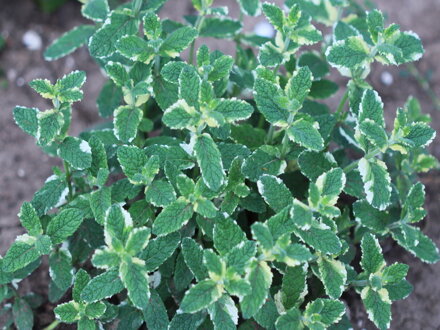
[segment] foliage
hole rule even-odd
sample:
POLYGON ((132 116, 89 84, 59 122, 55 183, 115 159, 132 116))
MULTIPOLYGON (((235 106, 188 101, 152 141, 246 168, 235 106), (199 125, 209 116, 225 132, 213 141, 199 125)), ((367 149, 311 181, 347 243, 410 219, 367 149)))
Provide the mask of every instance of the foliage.
POLYGON ((390 327, 392 302, 407 297, 413 288, 406 280, 408 265, 386 263, 379 241, 389 238, 426 263, 438 262, 440 253, 432 241, 415 225, 425 217, 424 188, 415 175, 437 167, 437 161, 425 150, 436 134, 414 97, 397 110, 393 126, 386 127, 382 98, 365 80, 374 61, 393 66, 419 59, 424 50, 416 34, 400 30, 396 23, 386 26, 381 11, 364 12, 343 0, 286 0, 286 9, 256 0, 240 0, 241 20, 229 18, 227 7, 212 7, 212 0, 192 0, 198 15, 185 17, 185 23, 159 18, 156 13, 167 0, 136 1, 110 8, 106 0, 90 0, 83 3, 82 14, 92 22, 69 31, 54 42, 44 53, 48 61, 60 58, 85 44, 108 78, 97 101, 100 115, 110 120, 76 137, 68 136, 73 104, 82 99, 86 73, 77 70, 54 82, 38 79, 29 84, 35 91, 54 104, 47 110, 17 106, 14 110, 15 121, 46 153, 63 159, 64 171, 57 167, 31 201, 24 203, 18 216, 27 233, 18 237, 0 262, 0 299, 13 304, 5 304, 1 315, 20 329, 31 329, 36 298, 18 296, 17 284, 40 266, 42 256, 48 255, 50 273, 49 299, 55 306, 56 322, 76 323, 79 329, 97 329, 117 322, 120 329, 137 329, 145 322, 148 329, 254 328, 255 324, 268 329, 350 329, 343 292, 358 291, 371 320, 382 330, 390 327), (271 40, 242 32, 242 17, 263 13, 273 26, 277 35, 271 40), (333 112, 322 100, 332 97, 339 87, 328 78, 331 66, 350 79, 338 108, 333 112), (201 45, 195 53, 195 42, 200 36, 232 40, 236 45, 236 58, 201 45), (323 36, 314 23, 333 26, 331 35, 323 36), (302 48, 320 43, 320 52, 302 48), (188 62, 180 54, 189 48, 188 62), (343 111, 348 100, 349 110, 343 111))

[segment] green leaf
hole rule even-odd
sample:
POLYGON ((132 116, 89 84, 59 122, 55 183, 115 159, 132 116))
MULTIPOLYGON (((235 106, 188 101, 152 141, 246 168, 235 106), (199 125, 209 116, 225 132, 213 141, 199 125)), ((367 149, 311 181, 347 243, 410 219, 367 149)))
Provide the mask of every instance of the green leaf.
POLYGON ((89 38, 94 34, 96 28, 92 25, 79 25, 66 33, 54 41, 52 43, 44 52, 44 58, 48 61, 52 61, 58 59, 67 55, 71 53, 88 42, 89 38))
POLYGON ((366 233, 362 239, 361 244, 362 255, 361 264, 362 268, 369 274, 375 273, 383 269, 386 265, 385 261, 382 254, 382 250, 377 239, 372 234, 366 233))
POLYGON ((274 247, 275 243, 273 239, 273 237, 269 229, 265 224, 257 222, 258 223, 254 223, 251 227, 252 233, 252 235, 255 239, 259 245, 261 245, 264 250, 270 250, 274 247))
POLYGON ((123 12, 113 11, 102 27, 91 37, 89 44, 89 50, 91 55, 96 58, 105 58, 113 55, 116 50, 116 42, 123 36, 136 34, 138 29, 138 25, 134 17, 123 12))
POLYGON ((389 299, 388 293, 386 289, 380 289, 379 291, 375 291, 369 287, 365 287, 361 293, 361 297, 369 317, 379 329, 389 329, 391 320, 391 302, 389 299))
POLYGON ((168 35, 160 47, 159 51, 161 55, 170 57, 174 58, 176 57, 191 44, 198 34, 197 30, 193 28, 188 26, 183 27, 179 28, 168 35))
POLYGON ((142 310, 146 308, 148 305, 150 295, 149 288, 149 283, 148 274, 145 270, 143 261, 135 258, 131 260, 123 262, 120 266, 120 270, 121 280, 128 292, 128 296, 133 304, 133 305, 142 310))
POLYGON ((283 173, 286 167, 286 161, 279 159, 278 153, 276 149, 269 146, 263 146, 255 151, 251 156, 246 158, 242 166, 242 173, 250 180, 256 182, 261 176, 265 174, 277 176, 283 173))
POLYGON ((417 147, 423 147, 428 145, 432 142, 436 135, 435 130, 423 123, 412 123, 406 130, 405 139, 409 140, 412 146, 417 147))
POLYGON ((286 132, 290 140, 306 148, 316 151, 322 150, 324 146, 324 142, 318 130, 319 126, 317 122, 312 123, 308 121, 303 119, 299 119, 292 123, 286 132))
POLYGON ((373 207, 365 200, 361 200, 353 203, 353 211, 355 216, 355 220, 362 225, 378 233, 382 234, 387 232, 388 230, 387 226, 390 222, 390 216, 385 212, 380 211, 373 207))
POLYGON ((223 17, 206 17, 203 22, 200 26, 199 31, 199 37, 210 37, 222 39, 223 38, 231 38, 237 34, 242 28, 242 24, 238 21, 229 18, 223 17))
POLYGON ((302 324, 301 319, 301 314, 297 308, 293 308, 289 310, 286 313, 279 316, 276 322, 276 329, 279 330, 292 330, 301 329, 302 324))
POLYGON ((120 105, 123 96, 122 91, 112 80, 108 80, 103 86, 99 95, 97 99, 97 103, 100 115, 105 118, 109 117, 114 114, 114 110, 120 105))
POLYGON ((176 200, 176 194, 172 185, 168 181, 162 180, 155 180, 147 188, 145 192, 145 197, 147 201, 153 205, 158 207, 162 207, 166 206, 170 204, 176 200))
POLYGON ((274 67, 278 66, 282 64, 284 60, 284 54, 281 53, 281 49, 280 49, 275 45, 271 42, 269 41, 262 45, 259 50, 258 59, 261 64, 262 65, 266 67, 274 67))
POLYGON ((191 271, 199 282, 208 277, 208 273, 206 267, 203 263, 203 250, 201 246, 196 243, 193 239, 188 238, 184 238, 181 245, 182 251, 186 264, 191 271))
POLYGON ((138 228, 133 228, 129 233, 127 241, 125 245, 125 251, 131 255, 134 256, 136 255, 143 250, 144 250, 147 245, 149 241, 151 232, 150 228, 142 227, 138 228))
POLYGON ((180 306, 180 310, 184 313, 194 313, 208 307, 208 306, 216 301, 220 298, 222 294, 222 290, 221 286, 216 283, 218 282, 208 279, 200 282, 195 285, 188 290, 180 306))
POLYGON ((159 236, 152 240, 150 240, 145 250, 141 253, 140 258, 145 261, 145 267, 148 272, 151 272, 155 270, 160 266, 173 254, 180 242, 180 234, 177 232, 175 232, 165 236, 159 236))
POLYGON ((117 41, 116 48, 120 54, 131 60, 135 62, 142 62, 147 64, 151 62, 154 58, 155 54, 153 46, 143 39, 137 36, 133 35, 127 35, 129 36, 124 36, 117 41))
POLYGON ((251 16, 257 16, 260 14, 260 10, 261 4, 259 0, 238 0, 238 3, 239 1, 241 11, 246 15, 251 16))
POLYGON ((199 104, 199 97, 201 86, 201 79, 195 68, 192 66, 185 66, 182 70, 179 76, 179 81, 178 79, 179 87, 179 98, 185 100, 188 105, 194 107, 198 108, 199 104))
POLYGON ((385 129, 371 119, 366 119, 360 123, 359 128, 362 134, 376 147, 380 149, 385 149, 388 145, 388 138, 385 129))
POLYGON ((184 226, 191 218, 193 214, 193 208, 184 198, 180 197, 175 201, 164 208, 160 214, 158 215, 153 224, 153 233, 158 236, 163 236, 169 234, 178 230, 184 226))
POLYGON ((81 292, 81 299, 88 303, 92 303, 103 299, 108 298, 120 292, 124 287, 121 281, 119 273, 117 269, 111 269, 91 279, 81 292))
POLYGON ((398 283, 399 282, 405 278, 408 272, 409 268, 409 266, 405 264, 399 263, 395 263, 385 268, 382 275, 383 281, 388 284, 398 283))
POLYGON ((337 164, 332 154, 328 152, 322 153, 309 150, 306 150, 300 154, 298 158, 298 164, 303 174, 312 181, 316 181, 319 176, 337 166, 337 164))
POLYGON ((440 254, 438 248, 434 242, 428 237, 421 232, 421 230, 413 226, 407 225, 402 225, 400 229, 392 231, 392 235, 395 240, 404 248, 423 261, 427 263, 434 263, 440 260, 440 254))
POLYGON ((64 303, 57 306, 54 310, 57 319, 58 319, 64 323, 72 323, 78 321, 80 318, 80 306, 77 302, 71 301, 70 302, 64 303))
POLYGON ((143 311, 144 319, 148 328, 153 329, 168 329, 169 321, 166 308, 159 294, 154 290, 150 290, 150 298, 147 306, 145 310, 143 311))
POLYGON ((337 69, 344 68, 352 69, 362 65, 369 59, 369 55, 370 51, 367 44, 365 42, 361 37, 352 36, 344 40, 335 42, 332 46, 327 49, 326 53, 326 57, 329 63, 333 66, 339 68, 337 69))
POLYGON ((104 225, 104 223, 106 212, 111 206, 111 187, 103 187, 95 191, 91 195, 90 193, 89 201, 91 209, 93 213, 95 219, 100 225, 104 225))
POLYGON ((385 21, 383 14, 378 10, 373 10, 367 14, 367 21, 368 29, 372 38, 372 39, 376 44, 377 42, 379 33, 383 32, 384 24, 384 19, 385 21))
POLYGON ((214 111, 221 113, 224 117, 226 121, 231 123, 236 121, 248 119, 252 115, 253 111, 253 107, 247 102, 242 100, 238 100, 234 98, 230 99, 219 99, 214 111))
POLYGON ((304 266, 287 267, 283 279, 281 290, 281 298, 283 305, 286 309, 289 309, 300 304, 308 290, 306 281, 307 277, 307 265, 302 265, 304 266))
POLYGON ((204 251, 204 255, 203 262, 205 265, 211 278, 222 278, 224 275, 225 265, 222 259, 215 253, 210 249, 205 249, 204 251))
POLYGON ((63 119, 61 114, 55 110, 49 110, 37 113, 38 124, 38 128, 36 138, 39 144, 44 146, 50 144, 56 138, 60 131, 63 125, 63 119))
POLYGON ((12 313, 14 320, 15 325, 18 330, 32 330, 34 322, 34 317, 31 306, 29 304, 26 300, 21 298, 17 298, 14 302, 12 309, 12 313))
POLYGON ((312 73, 308 67, 304 66, 296 70, 291 77, 288 82, 285 89, 286 95, 291 101, 293 99, 298 101, 298 104, 302 105, 302 104, 308 95, 310 91, 312 84, 313 78, 312 73))
POLYGON ((117 138, 122 141, 127 143, 132 141, 136 136, 138 127, 141 121, 143 115, 142 110, 136 107, 132 106, 121 106, 115 110, 114 116, 114 133, 117 138))
POLYGON ((20 106, 16 106, 13 111, 14 119, 16 123, 23 131, 32 136, 36 137, 38 129, 38 116, 39 110, 36 108, 29 108, 20 106))
POLYGON ((171 106, 167 108, 163 115, 162 120, 165 125, 173 129, 178 129, 191 128, 197 125, 200 117, 199 113, 196 111, 194 107, 189 106, 185 100, 179 100, 171 106))
POLYGON ((278 31, 282 31, 283 30, 284 20, 284 15, 282 10, 277 6, 273 4, 265 2, 262 7, 263 11, 263 12, 266 17, 269 21, 278 31))
POLYGON ((194 148, 195 155, 199 166, 201 170, 203 180, 207 187, 214 191, 218 191, 224 182, 224 171, 220 152, 217 146, 213 140, 210 135, 205 133, 196 137, 194 148))
POLYGON ((49 271, 51 278, 56 285, 60 290, 65 291, 71 286, 73 282, 72 263, 72 257, 70 253, 67 249, 62 248, 57 251, 52 252, 49 257, 49 271))
POLYGON ((231 249, 231 250, 227 255, 227 260, 228 268, 234 269, 238 273, 243 274, 248 265, 253 259, 256 253, 256 245, 254 241, 245 241, 231 249))
POLYGON ((264 260, 259 262, 255 262, 252 266, 249 273, 247 274, 246 279, 249 283, 252 283, 251 289, 251 293, 247 295, 240 300, 240 305, 242 312, 243 317, 247 319, 255 315, 259 310, 264 303, 269 291, 270 286, 272 282, 272 273, 270 268, 264 260))
POLYGON ((418 35, 413 32, 404 32, 399 34, 399 36, 393 41, 393 45, 400 49, 402 53, 402 61, 398 64, 409 62, 416 61, 420 59, 424 52, 424 50, 420 39, 418 35))
POLYGON ((118 160, 121 166, 124 173, 132 184, 140 184, 145 183, 144 180, 143 169, 147 162, 147 157, 144 151, 135 146, 121 146, 118 150, 117 154, 118 160))
POLYGON ((25 202, 20 209, 18 216, 20 219, 20 221, 23 226, 28 232, 31 236, 36 236, 43 233, 43 231, 41 223, 37 213, 31 203, 27 202, 25 202))
POLYGON ((107 211, 104 226, 104 235, 105 241, 108 246, 112 247, 116 250, 120 250, 125 240, 127 235, 127 231, 131 229, 133 225, 131 217, 129 213, 121 206, 117 204, 113 204, 107 211))
POLYGON ((367 201, 374 207, 380 210, 385 210, 390 203, 391 191, 391 180, 385 163, 378 159, 367 160, 366 158, 361 158, 359 161, 358 168, 362 178, 367 201))
POLYGON ((53 244, 58 244, 63 242, 67 238, 74 234, 81 224, 83 220, 83 212, 78 209, 63 209, 58 215, 51 219, 47 227, 47 233, 51 238, 53 244))
POLYGON ((274 176, 268 175, 262 175, 257 183, 258 189, 260 193, 263 197, 265 201, 275 212, 279 212, 287 206, 292 204, 292 196, 290 191, 282 181, 282 180, 274 176))
POLYGON ((106 18, 110 10, 109 11, 109 6, 107 0, 91 0, 87 2, 82 6, 81 12, 83 16, 96 22, 103 22, 106 18))
POLYGON ((363 123, 365 120, 369 119, 381 127, 385 128, 384 113, 384 105, 379 95, 376 91, 369 89, 364 91, 362 96, 361 101, 358 120, 359 123, 363 123))
POLYGON ((35 246, 36 238, 25 234, 18 236, 7 252, 3 260, 3 271, 10 273, 25 267, 37 259, 41 255, 35 246))
POLYGON ((285 127, 287 124, 289 116, 289 112, 285 108, 281 101, 284 94, 280 87, 273 83, 263 78, 258 78, 255 80, 254 91, 254 95, 258 110, 262 113, 267 121, 276 126, 285 127))
POLYGON ((106 308, 106 305, 102 302, 95 302, 97 303, 87 304, 87 305, 85 309, 85 314, 88 318, 93 319, 101 317, 105 312, 106 308))
POLYGON ((308 230, 298 229, 295 230, 295 234, 301 238, 306 244, 319 251, 326 254, 338 254, 341 249, 341 243, 339 239, 336 234, 332 232, 330 228, 323 224, 316 224, 314 223, 308 230))
POLYGON ((235 330, 238 322, 238 310, 233 300, 227 295, 223 295, 219 300, 209 306, 208 307, 208 311, 215 330, 235 330))
POLYGON ((214 246, 218 252, 222 255, 226 254, 233 248, 242 242, 245 241, 246 237, 243 231, 233 218, 225 217, 218 217, 215 223, 213 233, 214 246))
POLYGON ((155 40, 159 38, 162 32, 162 27, 160 19, 155 13, 150 11, 145 14, 143 18, 143 25, 144 33, 147 37, 147 38, 151 40, 155 40))
POLYGON ((345 306, 343 302, 338 300, 335 300, 318 298, 314 301, 310 303, 306 306, 305 315, 313 319, 313 315, 319 314, 320 318, 319 322, 326 326, 330 326, 337 322, 341 319, 345 312, 345 306))
POLYGON ((329 171, 324 173, 318 177, 316 181, 316 185, 318 188, 321 195, 320 198, 320 202, 325 205, 329 206, 333 206, 337 201, 345 185, 346 179, 344 172, 341 168, 334 168, 329 171))
POLYGON ((319 277, 324 285, 325 290, 328 296, 334 299, 339 299, 344 291, 347 278, 347 273, 344 265, 341 261, 329 258, 319 258, 318 261, 319 277))
POLYGON ((332 96, 337 92, 339 88, 338 84, 337 84, 332 81, 324 79, 320 79, 322 80, 314 81, 310 90, 309 97, 313 99, 326 99, 332 96))
POLYGON ((86 271, 82 269, 80 269, 76 274, 73 288, 72 293, 72 297, 74 301, 79 302, 81 301, 81 293, 90 280, 90 277, 86 271))
POLYGON ((58 151, 59 157, 67 162, 74 168, 79 170, 83 170, 89 168, 92 163, 92 153, 91 148, 88 142, 74 137, 66 137, 60 145, 58 151))
POLYGON ((65 180, 58 178, 55 176, 50 176, 46 181, 41 189, 35 193, 31 203, 37 212, 38 216, 41 216, 54 207, 57 207, 63 204, 68 193, 68 188, 66 184, 65 180))

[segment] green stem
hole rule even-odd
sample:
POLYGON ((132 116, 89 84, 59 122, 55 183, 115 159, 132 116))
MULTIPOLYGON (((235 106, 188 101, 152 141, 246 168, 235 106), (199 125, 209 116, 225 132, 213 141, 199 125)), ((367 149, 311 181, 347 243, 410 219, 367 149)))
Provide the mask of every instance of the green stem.
POLYGON ((339 104, 335 114, 339 121, 342 119, 343 115, 343 110, 345 105, 347 101, 349 96, 349 92, 347 88, 339 104))
POLYGON ((65 160, 63 163, 66 175, 66 180, 68 187, 68 201, 71 201, 73 197, 73 192, 71 180, 71 174, 69 165, 65 160))
POLYGON ((430 86, 429 82, 420 72, 416 66, 412 63, 409 63, 405 66, 407 66, 408 70, 412 76, 416 79, 419 84, 428 96, 430 97, 435 109, 440 111, 440 99, 432 89, 430 86))
POLYGON ((60 321, 56 320, 54 320, 50 325, 43 329, 44 330, 52 330, 54 329, 59 325, 60 321))
POLYGON ((360 287, 364 287, 368 285, 368 280, 355 280, 351 282, 351 285, 354 286, 360 287))
POLYGON ((269 128, 268 134, 266 138, 266 142, 267 144, 271 144, 271 143, 273 139, 275 129, 273 125, 271 124, 269 128))
MULTIPOLYGON (((201 12, 199 16, 198 15, 194 28, 199 32, 201 26, 205 18, 202 12, 201 12)), ((194 64, 195 45, 195 40, 191 43, 189 55, 189 60, 190 64, 194 64)))
MULTIPOLYGON (((344 173, 347 173, 356 168, 360 160, 360 159, 359 159, 355 161, 347 166, 343 169, 344 173)), ((368 153, 363 157, 361 159, 363 158, 367 159, 368 160, 378 155, 381 151, 382 150, 375 148, 377 149, 375 149, 368 153)))
POLYGON ((161 59, 159 55, 156 55, 154 61, 154 68, 155 76, 158 77, 160 73, 160 59, 161 59))
MULTIPOLYGON (((281 53, 284 53, 288 48, 290 44, 290 37, 289 35, 287 36, 286 37, 284 41, 284 45, 282 50, 281 53)), ((274 68, 273 72, 276 74, 278 71, 281 65, 281 63, 279 64, 274 68)))

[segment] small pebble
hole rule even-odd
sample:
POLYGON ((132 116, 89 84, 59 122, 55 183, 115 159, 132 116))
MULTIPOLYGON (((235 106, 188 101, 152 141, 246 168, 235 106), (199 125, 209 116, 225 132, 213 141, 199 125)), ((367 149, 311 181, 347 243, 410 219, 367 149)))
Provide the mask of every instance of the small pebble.
POLYGON ((388 86, 392 85, 394 80, 392 74, 388 71, 383 71, 381 75, 381 81, 384 85, 388 86))
POLYGON ((16 81, 17 86, 20 87, 24 86, 25 82, 24 78, 20 77, 18 77, 16 81))
POLYGON ((25 177, 25 173, 26 174, 24 169, 20 168, 17 170, 17 173, 18 177, 22 178, 25 177))
POLYGON ((271 24, 266 21, 261 21, 255 25, 254 32, 256 35, 264 37, 270 38, 274 37, 275 33, 274 29, 271 24))
POLYGON ((42 40, 39 34, 32 30, 28 30, 30 31, 25 32, 22 38, 22 41, 25 46, 30 50, 40 50, 42 47, 42 40))

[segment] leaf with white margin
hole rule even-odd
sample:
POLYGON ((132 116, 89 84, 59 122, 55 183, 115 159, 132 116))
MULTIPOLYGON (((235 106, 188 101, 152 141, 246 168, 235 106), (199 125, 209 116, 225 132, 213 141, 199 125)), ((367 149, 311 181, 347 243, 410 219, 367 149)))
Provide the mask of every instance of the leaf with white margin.
POLYGON ((391 179, 386 164, 382 161, 376 158, 369 160, 363 158, 359 160, 358 169, 361 175, 367 200, 372 206, 380 210, 385 210, 390 203, 391 191, 391 179))

